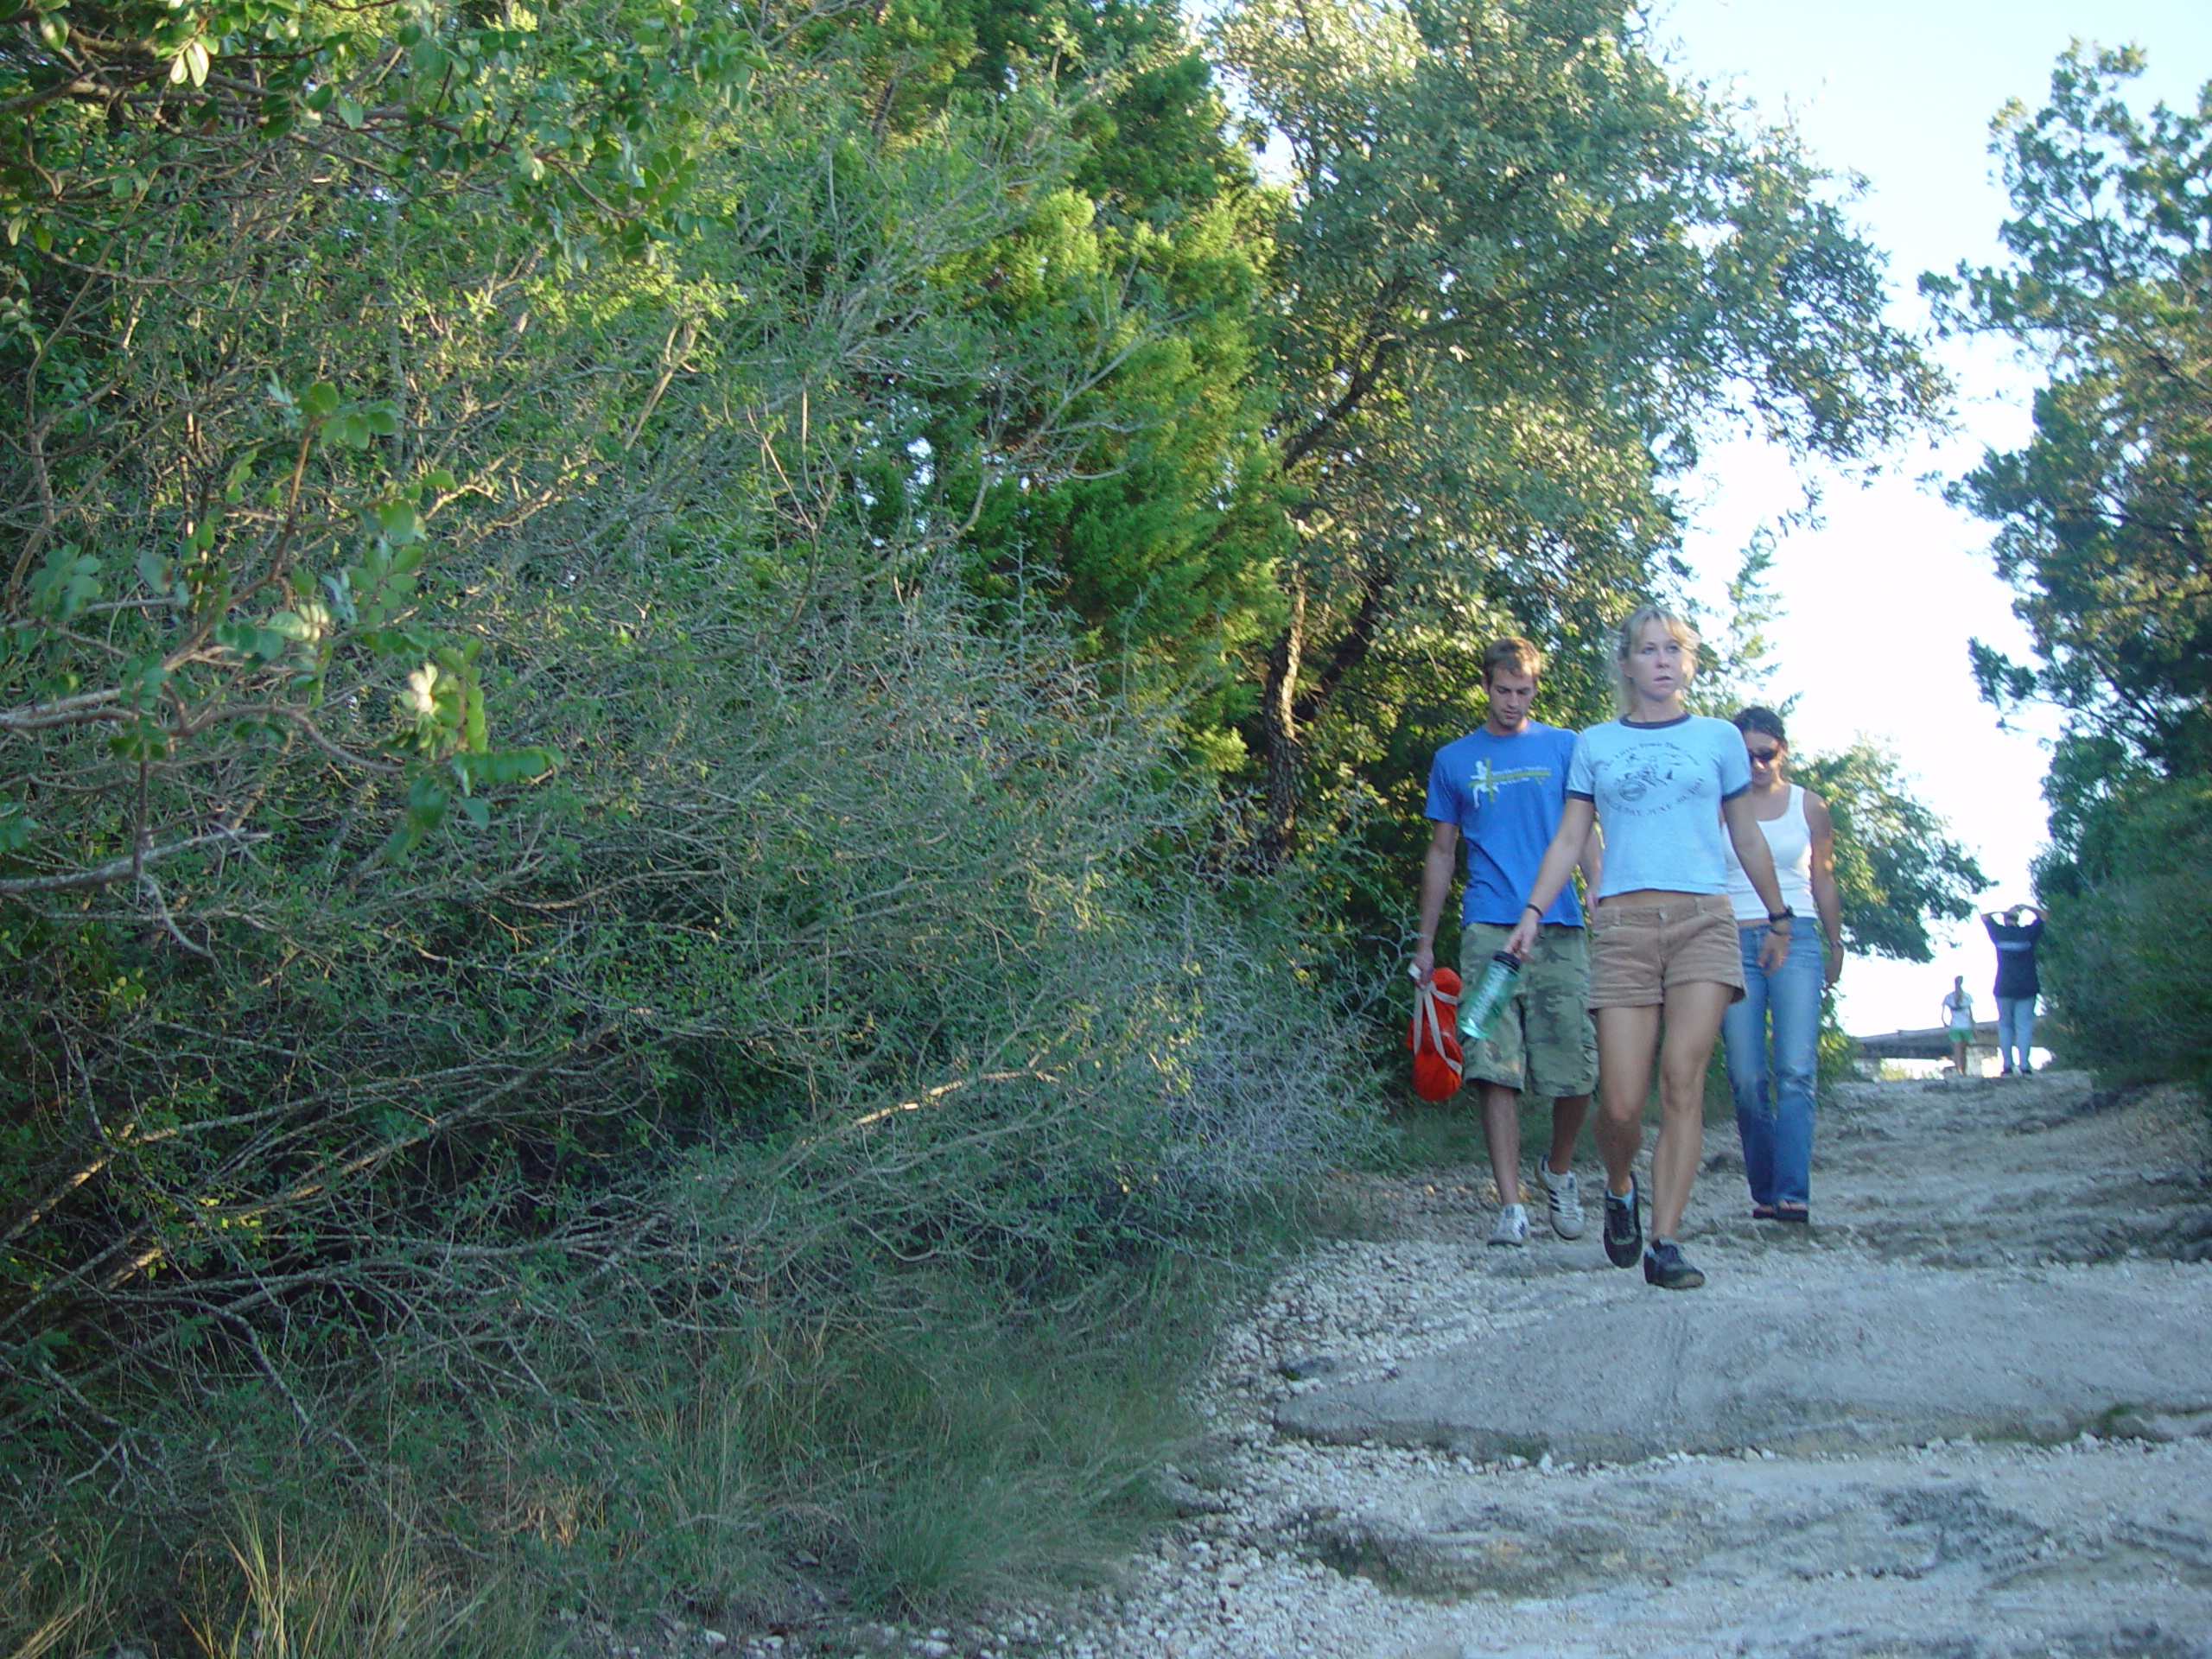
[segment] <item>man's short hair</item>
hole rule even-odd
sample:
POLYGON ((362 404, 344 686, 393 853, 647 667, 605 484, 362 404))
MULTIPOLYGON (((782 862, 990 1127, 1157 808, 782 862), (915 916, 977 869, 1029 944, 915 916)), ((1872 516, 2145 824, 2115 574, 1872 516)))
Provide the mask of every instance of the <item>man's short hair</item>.
POLYGON ((1486 686, 1491 683, 1497 670, 1502 666, 1533 680, 1540 679, 1544 656, 1536 644, 1523 637, 1516 635, 1496 639, 1485 647, 1482 660, 1483 682, 1486 686))

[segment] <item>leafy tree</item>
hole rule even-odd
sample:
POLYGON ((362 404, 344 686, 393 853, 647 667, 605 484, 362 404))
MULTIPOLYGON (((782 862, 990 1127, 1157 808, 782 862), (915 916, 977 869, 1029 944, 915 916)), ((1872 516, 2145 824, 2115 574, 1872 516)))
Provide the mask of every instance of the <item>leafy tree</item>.
POLYGON ((1931 409, 1938 381, 1907 340, 1883 322, 1879 258, 1853 232, 1787 132, 1747 130, 1700 91, 1677 85, 1647 52, 1634 10, 1609 0, 1255 0, 1224 13, 1211 36, 1256 108, 1288 141, 1294 175, 1275 268, 1281 305, 1268 346, 1278 394, 1269 429, 1296 543, 1277 567, 1287 620, 1255 671, 1262 695, 1246 734, 1264 762, 1268 849, 1287 847, 1305 783, 1309 730, 1335 707, 1375 652, 1402 631, 1444 627, 1476 599, 1550 645, 1587 654, 1624 598, 1659 582, 1675 524, 1666 476, 1694 457, 1699 434, 1716 420, 1742 418, 1798 451, 1854 457, 1887 442, 1931 409))
POLYGON ((1792 757, 1793 779, 1822 796, 1833 814, 1845 944, 1850 951, 1924 963, 1935 958, 1928 929, 1932 920, 1962 921, 1974 915, 1974 899, 1990 885, 1974 857, 1948 834, 1947 823, 1916 797, 1893 753, 1863 738, 1839 753, 1792 757))
POLYGON ((2065 1053, 2118 1085, 2180 1079, 2212 1099, 2212 976, 2204 966, 2212 947, 2212 888, 2203 877, 2212 850, 2212 782, 2201 776, 2128 789, 2124 810, 2101 809, 2088 816, 2069 859, 2047 859, 2037 874, 2050 918, 2041 956, 2065 1053))
POLYGON ((5 496, 0 729, 11 759, 0 893, 28 900, 110 889, 191 950, 165 894, 179 872, 250 855, 276 776, 336 767, 392 808, 389 851, 406 853, 455 810, 482 823, 486 792, 545 772, 550 754, 492 742, 476 634, 423 600, 443 549, 512 530, 636 440, 696 316, 664 320, 669 283, 620 274, 676 233, 711 118, 762 61, 749 33, 680 10, 614 5, 598 15, 631 48, 610 54, 590 29, 463 11, 257 4, 42 8, 0 36, 0 199, 11 245, 0 275, 11 297, 0 376, 16 392, 0 416, 5 496), (594 286, 601 335, 528 325, 594 286))
POLYGON ((2012 103, 1996 118, 1994 143, 2014 209, 1999 231, 2012 263, 1922 279, 1949 327, 2005 334, 2035 353, 2050 372, 2035 401, 2033 437, 2019 450, 1993 454, 1951 489, 1954 499, 1995 524, 1998 569, 2012 583, 2039 662, 2018 664, 1977 641, 1973 661, 1986 695, 2002 709, 2030 696, 2056 702, 2068 720, 2049 781, 2054 840, 2063 859, 2078 848, 2100 802, 2117 803, 2158 776, 2200 776, 2212 767, 2212 88, 2196 111, 2133 110, 2120 94, 2143 67, 2139 51, 2075 48, 2060 60, 2042 110, 2012 103))
MULTIPOLYGON (((1008 238, 972 270, 979 308, 1014 334, 1082 327, 1103 310, 1127 320, 1117 358, 1065 415, 1093 435, 1072 478, 1049 486, 1029 469, 1007 468, 979 486, 977 513, 965 541, 972 582, 987 596, 1048 601, 1071 621, 1092 658, 1126 671, 1161 671, 1189 698, 1185 726, 1197 753, 1224 767, 1241 758, 1223 732, 1230 715, 1249 705, 1234 682, 1234 652, 1253 641, 1277 612, 1268 567, 1287 537, 1271 488, 1262 428, 1271 399, 1255 367, 1268 293, 1273 195, 1256 188, 1249 153, 1231 137, 1227 113, 1175 5, 1118 1, 1100 6, 1033 5, 984 7, 975 16, 976 51, 960 82, 996 97, 1025 75, 1050 75, 1075 91, 1078 75, 1101 77, 1072 121, 1082 144, 1064 192, 1041 204, 1029 234, 1008 238)), ((926 443, 959 465, 980 454, 963 435, 973 395, 941 398, 926 443)))
MULTIPOLYGON (((1250 260, 1211 220, 1183 242, 1112 218, 1077 180, 1096 91, 1025 73, 988 97, 950 79, 887 117, 861 8, 714 12, 598 0, 568 8, 234 9, 67 16, 3 37, 10 311, 1 356, 0 799, 0 1647, 53 1630, 18 1548, 132 1580, 95 1611, 118 1641, 139 1608, 195 1591, 179 1560, 223 1561, 231 1448, 266 1455, 249 1484, 343 1533, 349 1509, 408 1486, 406 1528, 474 1606, 506 1573, 735 1594, 782 1539, 902 1593, 899 1530, 869 1517, 915 1498, 951 1384, 918 1361, 864 1412, 882 1357, 957 1325, 963 1354, 1039 1331, 1079 1346, 1129 1316, 1178 1255, 1357 1142, 1364 1119, 1340 1018, 1302 980, 1310 961, 1191 875, 1218 802, 1179 764, 1175 703, 1085 660, 1018 583, 977 600, 967 537, 1009 478, 1042 497, 1163 452, 1242 372, 1159 296, 1236 288, 1250 260), (700 1503, 672 1420, 710 1421, 723 1402, 747 1465, 700 1503), (532 1489, 588 1493, 524 1562, 500 1462, 532 1489), (55 1506, 112 1457, 159 1474, 82 1526, 55 1506), (820 1429, 864 1420, 911 1442, 820 1429)), ((1045 1435, 1037 1487, 1103 1503, 1121 1477, 1054 1469, 1045 1435)), ((1157 488, 1219 475, 1169 455, 1157 488)), ((1005 1504, 1001 1460, 975 1502, 1005 1504)))
POLYGON ((2035 400, 2033 436, 2018 450, 1992 454, 1951 488, 1951 498, 1995 524, 1998 570, 2014 585, 2037 660, 2016 663, 1977 640, 1971 658, 1985 696, 2003 712, 2036 698, 2061 709, 2064 721, 2046 780, 2053 845, 2037 865, 2037 889, 2051 910, 2047 982, 2066 1050, 2120 1080, 2178 1077, 2202 1085, 2208 988, 2200 831, 2205 779, 2212 775, 2212 86, 2192 111, 2131 106, 2123 92, 2144 67, 2140 52, 2075 47, 2058 60, 2044 107, 2008 105, 1993 127, 2013 214, 1999 228, 2009 263, 1922 278, 1948 327, 2005 335, 2035 354, 2048 375, 2035 400))
MULTIPOLYGON (((1934 959, 1929 924, 1967 920, 1989 882, 1974 856, 1951 836, 1948 824, 1921 799, 1893 751, 1863 736, 1838 753, 1794 752, 1790 765, 1793 780, 1822 796, 1832 813, 1844 945, 1851 952, 1922 963, 1934 959)), ((1713 661, 1693 684, 1689 699, 1698 712, 1728 719, 1748 702, 1767 702, 1787 715, 1798 698, 1769 690, 1777 671, 1766 631, 1783 609, 1770 583, 1772 550, 1763 537, 1748 550, 1728 589, 1727 612, 1705 643, 1713 661)))

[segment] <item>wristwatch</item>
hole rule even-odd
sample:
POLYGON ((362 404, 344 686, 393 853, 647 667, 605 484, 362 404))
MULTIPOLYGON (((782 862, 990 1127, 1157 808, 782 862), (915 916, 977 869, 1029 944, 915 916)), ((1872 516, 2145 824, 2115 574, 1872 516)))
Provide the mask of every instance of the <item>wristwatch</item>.
POLYGON ((1794 912, 1786 906, 1778 912, 1770 913, 1767 919, 1770 926, 1794 921, 1794 912))

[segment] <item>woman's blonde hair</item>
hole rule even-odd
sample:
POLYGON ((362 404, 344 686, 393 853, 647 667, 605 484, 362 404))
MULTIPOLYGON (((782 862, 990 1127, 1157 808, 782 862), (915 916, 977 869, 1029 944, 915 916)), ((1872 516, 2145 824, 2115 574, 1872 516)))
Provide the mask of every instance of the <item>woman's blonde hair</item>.
POLYGON ((1688 620, 1675 612, 1655 603, 1646 603, 1630 613, 1622 622, 1619 628, 1616 681, 1617 699, 1620 713, 1626 714, 1634 707, 1630 686, 1624 668, 1647 626, 1655 622, 1663 626, 1682 649, 1684 655, 1684 682, 1686 685, 1696 674, 1702 639, 1688 620))

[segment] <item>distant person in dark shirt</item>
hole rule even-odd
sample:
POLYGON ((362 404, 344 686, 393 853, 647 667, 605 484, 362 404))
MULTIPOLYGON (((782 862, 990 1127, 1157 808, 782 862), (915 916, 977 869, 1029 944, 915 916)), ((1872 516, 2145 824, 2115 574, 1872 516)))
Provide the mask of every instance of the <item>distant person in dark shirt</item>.
POLYGON ((2031 906, 2017 905, 2006 912, 1986 913, 1982 918, 1997 952, 1998 964, 1994 991, 1998 1011, 1999 1041, 2002 1075, 2030 1074, 2034 1022, 2039 988, 2035 951, 2045 924, 2042 913, 2031 906))

